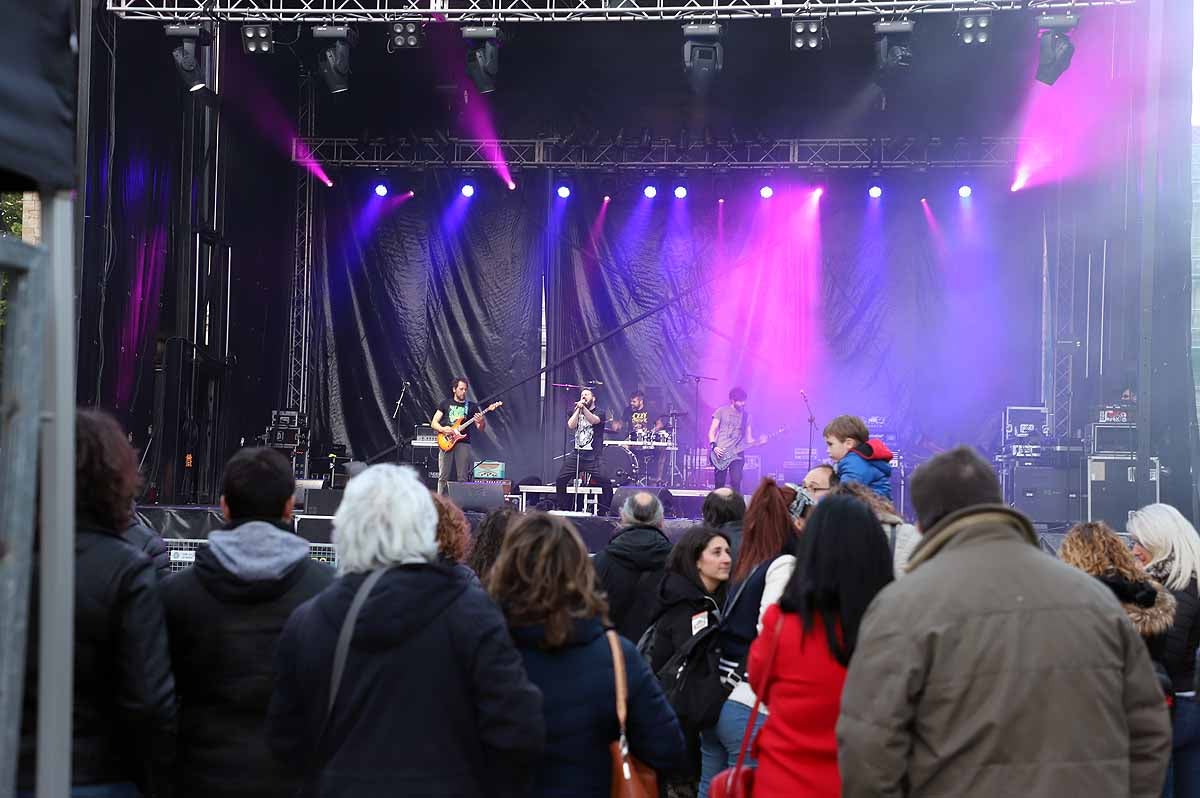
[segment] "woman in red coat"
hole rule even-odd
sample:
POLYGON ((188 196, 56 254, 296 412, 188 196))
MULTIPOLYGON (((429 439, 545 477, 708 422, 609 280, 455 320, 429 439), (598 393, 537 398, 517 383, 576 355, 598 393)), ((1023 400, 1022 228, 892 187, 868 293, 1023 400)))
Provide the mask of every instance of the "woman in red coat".
POLYGON ((758 761, 754 790, 755 798, 838 798, 840 790, 835 732, 844 680, 863 614, 876 594, 894 578, 886 535, 870 507, 850 496, 831 496, 816 505, 800 539, 795 570, 779 604, 767 609, 761 631, 750 650, 748 668, 750 683, 771 712, 755 743, 758 761))

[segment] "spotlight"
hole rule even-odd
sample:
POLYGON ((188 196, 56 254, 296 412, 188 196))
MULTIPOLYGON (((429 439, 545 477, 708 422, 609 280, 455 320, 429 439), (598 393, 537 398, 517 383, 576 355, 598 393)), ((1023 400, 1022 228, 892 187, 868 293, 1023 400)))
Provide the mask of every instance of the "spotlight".
POLYGON ((774 192, 772 186, 762 186, 759 192, 761 199, 769 199, 773 197, 774 192))
POLYGON ((811 195, 813 199, 818 200, 822 197, 824 192, 823 187, 818 187, 813 190, 811 195))
POLYGON ((510 180, 507 184, 507 186, 508 190, 512 191, 516 190, 517 186, 515 182, 510 180))
POLYGON ((963 199, 967 199, 971 197, 973 192, 971 186, 965 184, 959 187, 958 192, 959 197, 963 199))
POLYGON ((389 194, 389 189, 386 183, 380 182, 374 186, 374 194, 378 197, 385 197, 389 194))
POLYGON ((657 193, 656 187, 652 185, 649 185, 644 188, 643 193, 646 198, 652 199, 656 197, 657 193))
POLYGON ((1069 67, 1076 48, 1066 34, 1056 31, 1048 30, 1042 32, 1040 38, 1039 61, 1035 79, 1047 85, 1053 85, 1069 67))
POLYGON ((606 194, 603 198, 603 202, 606 203, 610 203, 611 201, 611 196, 607 195, 606 194))
POLYGON ((985 45, 991 42, 991 17, 987 14, 971 14, 959 15, 956 30, 956 34, 962 44, 967 45, 985 45))
POLYGON ((558 197, 562 199, 566 199, 570 197, 571 191, 569 187, 565 185, 560 185, 557 189, 556 193, 558 197))
POLYGON ((683 48, 683 59, 685 72, 692 90, 697 96, 706 96, 716 76, 723 69, 723 47, 720 41, 722 30, 721 25, 714 23, 709 24, 683 24, 683 33, 685 40, 683 48))
POLYGON ((674 194, 675 198, 681 200, 686 198, 688 194, 686 187, 682 186, 678 186, 674 188, 674 194))
POLYGON ((178 76, 189 92, 194 92, 206 87, 205 71, 198 55, 197 47, 210 45, 212 40, 211 31, 198 25, 179 25, 171 24, 164 27, 166 37, 180 40, 178 45, 173 49, 172 54, 178 76))
POLYGON ((798 51, 813 51, 822 49, 826 38, 825 22, 823 18, 817 17, 803 17, 797 16, 792 20, 789 37, 790 49, 798 51))
POLYGON ((475 187, 470 183, 464 183, 460 190, 461 195, 466 198, 470 198, 474 196, 475 192, 475 187))
POLYGON ((501 40, 499 27, 468 26, 462 28, 462 35, 467 44, 467 73, 479 91, 484 94, 494 92, 496 87, 496 80, 499 70, 499 45, 501 40))
POLYGON ((313 39, 329 39, 333 42, 321 52, 318 59, 317 70, 331 93, 336 94, 349 90, 350 64, 350 49, 356 38, 355 32, 346 25, 322 25, 312 28, 313 39))
POLYGON ((389 51, 401 49, 410 49, 422 47, 424 43, 424 31, 421 23, 414 21, 399 21, 392 23, 391 28, 389 51))
POLYGON ((274 52, 274 44, 272 26, 265 24, 244 24, 241 29, 241 41, 244 52, 250 54, 268 54, 274 52))
POLYGON ((909 68, 912 62, 912 51, 911 40, 915 25, 910 19, 874 22, 874 31, 877 38, 876 48, 877 66, 882 72, 894 72, 909 68))
POLYGON ((883 194, 883 190, 880 186, 876 185, 871 185, 868 192, 869 197, 873 199, 877 199, 881 198, 883 194))

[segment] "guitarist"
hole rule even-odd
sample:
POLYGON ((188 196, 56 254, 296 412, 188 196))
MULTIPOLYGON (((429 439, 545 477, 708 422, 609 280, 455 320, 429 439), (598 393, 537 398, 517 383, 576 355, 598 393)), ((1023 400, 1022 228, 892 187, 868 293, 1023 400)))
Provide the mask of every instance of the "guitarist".
MULTIPOLYGON (((759 444, 765 442, 767 438, 757 441, 753 438, 748 414, 745 410, 747 395, 745 390, 735 386, 729 393, 730 404, 718 408, 714 413, 708 436, 710 447, 718 457, 723 457, 728 451, 748 443, 759 444)), ((714 488, 723 488, 728 476, 729 486, 740 494, 744 460, 740 455, 725 469, 714 469, 714 488)))
MULTIPOLYGON (((450 426, 475 414, 478 409, 466 400, 468 381, 462 377, 455 377, 451 384, 451 398, 441 403, 432 418, 430 426, 437 432, 458 440, 452 451, 439 451, 439 471, 437 492, 444 495, 448 493, 447 483, 450 479, 452 465, 456 481, 470 481, 472 476, 473 454, 470 442, 471 429, 469 424, 461 430, 456 431, 450 426)), ((474 426, 481 431, 485 428, 485 422, 482 415, 474 426)))

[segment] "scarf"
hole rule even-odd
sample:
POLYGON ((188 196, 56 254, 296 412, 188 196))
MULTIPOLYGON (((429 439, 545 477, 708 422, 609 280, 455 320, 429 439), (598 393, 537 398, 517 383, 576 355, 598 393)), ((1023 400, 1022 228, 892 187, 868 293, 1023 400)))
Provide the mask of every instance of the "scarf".
POLYGON ((1174 567, 1175 559, 1174 551, 1160 559, 1154 561, 1145 567, 1145 572, 1152 578, 1162 584, 1166 584, 1174 567))

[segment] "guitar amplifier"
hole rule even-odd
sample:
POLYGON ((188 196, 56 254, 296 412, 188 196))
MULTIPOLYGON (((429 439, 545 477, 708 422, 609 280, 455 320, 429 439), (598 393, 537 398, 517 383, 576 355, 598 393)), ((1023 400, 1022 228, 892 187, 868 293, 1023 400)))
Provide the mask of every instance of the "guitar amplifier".
POLYGON ((504 496, 513 495, 513 484, 511 480, 507 479, 476 479, 474 482, 488 484, 498 484, 501 486, 504 496))
POLYGON ((1010 406, 1005 408, 1003 427, 1003 441, 1007 444, 1018 444, 1039 441, 1050 436, 1049 416, 1046 408, 1042 406, 1010 406))
POLYGON ((505 478, 505 463, 497 461, 481 461, 476 463, 473 469, 473 478, 477 481, 490 481, 501 480, 505 478))

